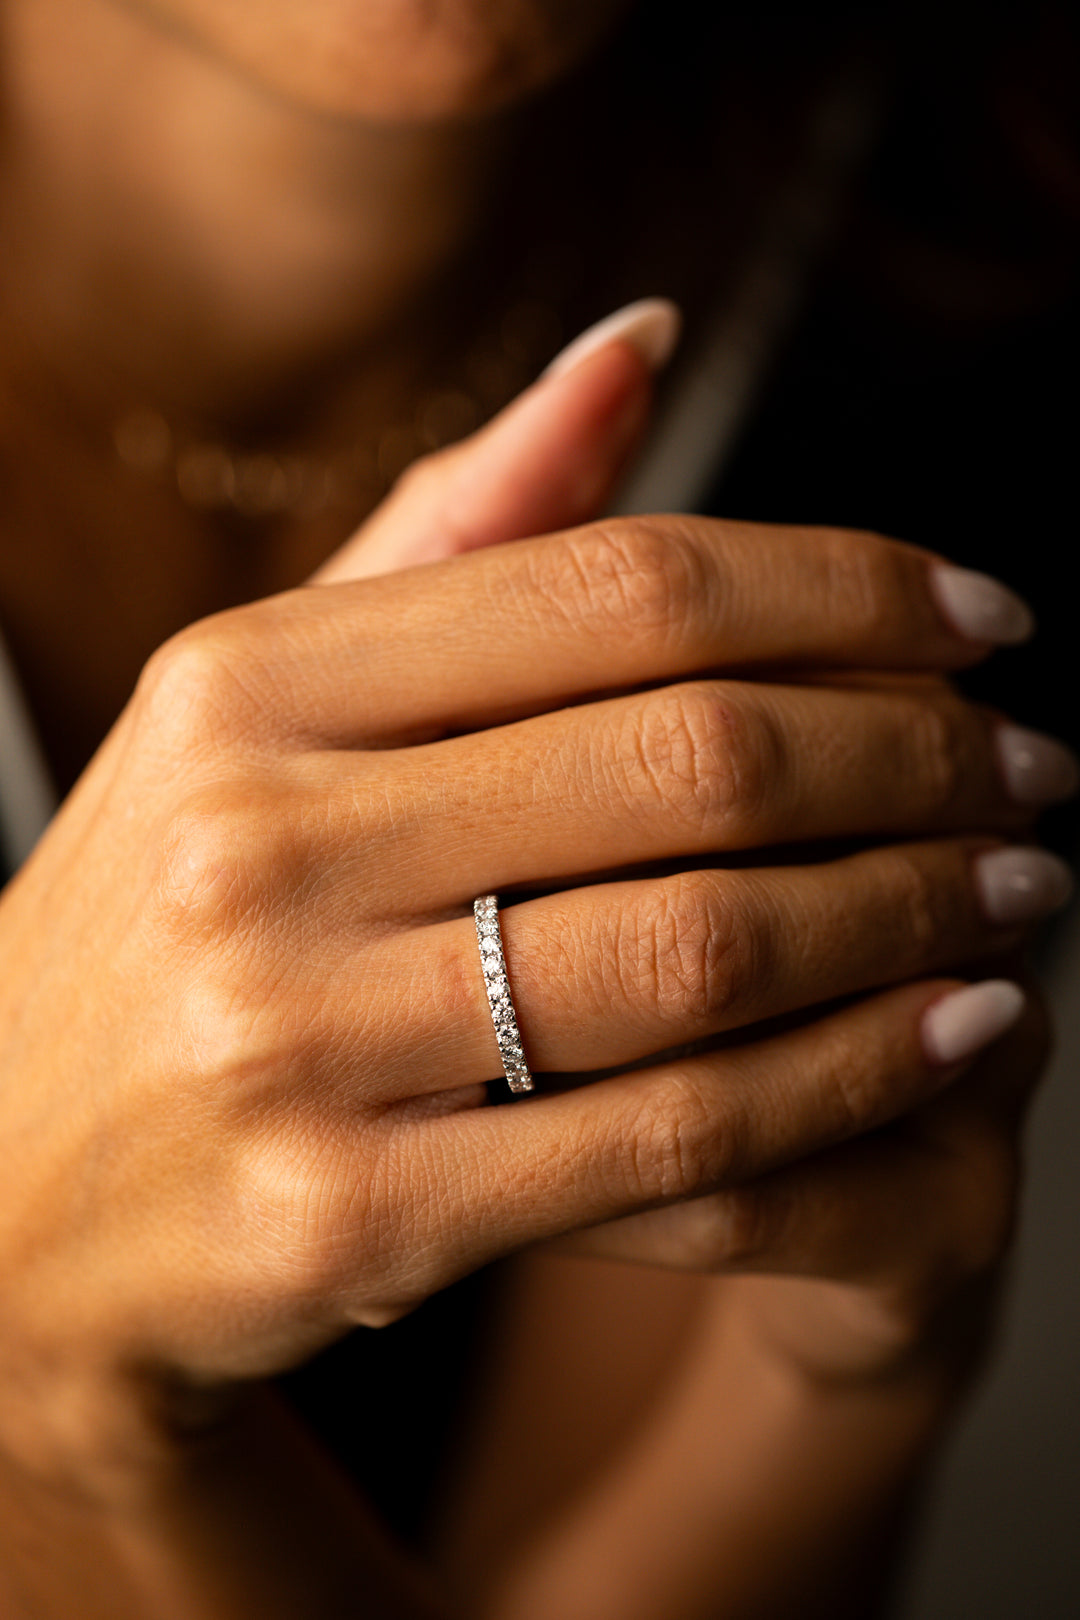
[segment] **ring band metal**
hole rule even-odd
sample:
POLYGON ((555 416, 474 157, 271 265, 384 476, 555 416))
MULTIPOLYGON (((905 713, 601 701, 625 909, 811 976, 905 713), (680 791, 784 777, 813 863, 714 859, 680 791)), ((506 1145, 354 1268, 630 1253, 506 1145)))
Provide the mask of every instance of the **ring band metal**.
POLYGON ((534 1081, 524 1056, 519 1029, 508 980, 500 926, 497 897, 489 893, 474 900, 474 916, 486 990, 499 1052, 509 1089, 514 1093, 526 1093, 534 1090, 534 1081))

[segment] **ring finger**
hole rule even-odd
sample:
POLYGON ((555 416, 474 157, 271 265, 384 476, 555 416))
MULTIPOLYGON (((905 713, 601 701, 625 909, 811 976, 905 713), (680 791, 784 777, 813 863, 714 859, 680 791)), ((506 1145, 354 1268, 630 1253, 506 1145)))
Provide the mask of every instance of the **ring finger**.
MULTIPOLYGON (((1063 862, 1039 849, 988 848, 986 840, 965 839, 886 847, 811 866, 686 872, 667 877, 597 885, 526 901, 503 912, 503 932, 513 995, 528 1060, 534 1070, 569 1074, 633 1064, 670 1048, 844 996, 919 977, 1014 947, 1027 924, 1066 900, 1071 882, 1063 862)), ((380 1076, 379 1102, 472 1084, 501 1072, 471 917, 422 928, 385 944, 364 963, 350 962, 342 995, 359 983, 413 1009, 406 1052, 380 1076)))

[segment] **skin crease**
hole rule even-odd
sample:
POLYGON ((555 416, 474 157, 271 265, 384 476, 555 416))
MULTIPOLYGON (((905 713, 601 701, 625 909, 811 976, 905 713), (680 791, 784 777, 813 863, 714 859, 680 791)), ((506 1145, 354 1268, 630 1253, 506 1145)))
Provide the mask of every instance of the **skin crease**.
MULTIPOLYGON (((808 1500, 823 1514, 810 1539, 844 1573, 852 1502, 883 1513, 926 1451, 957 1378, 954 1324, 1005 1246, 1014 1196, 1016 1122, 1039 1062, 1035 1017, 1003 1043, 1007 1069, 932 1070, 917 1039, 921 1012, 954 984, 953 967, 1016 948, 1023 931, 988 928, 973 899, 970 862, 985 840, 1027 832, 994 771, 991 722, 950 695, 938 673, 981 657, 932 607, 923 554, 865 537, 704 524, 605 526, 402 572, 437 555, 450 510, 459 552, 588 522, 642 428, 650 384, 633 352, 617 346, 556 386, 535 390, 488 435, 420 466, 314 589, 205 623, 166 646, 3 907, 3 1140, 10 1167, 0 1225, 5 1288, 0 1543, 45 1550, 26 1579, 69 1584, 30 1611, 66 1617, 92 1592, 100 1547, 120 1548, 135 1597, 104 1596, 104 1615, 352 1613, 312 1597, 310 1571, 368 1578, 367 1539, 309 1506, 341 1497, 274 1421, 226 1429, 217 1492, 147 1398, 275 1373, 358 1322, 384 1322, 493 1254, 633 1211, 632 1223, 579 1244, 704 1273, 740 1267, 810 1275, 731 1280, 724 1332, 699 1344, 694 1432, 735 1436, 720 1386, 755 1419, 742 1458, 777 1460, 752 1505, 783 1536, 808 1500), (449 1001, 457 1078, 477 1082, 490 1072, 490 1024, 477 977, 468 898, 489 882, 568 880, 624 837, 626 862, 714 854, 733 824, 706 824, 690 771, 655 777, 648 760, 708 761, 719 724, 748 783, 770 742, 820 794, 763 799, 741 847, 807 832, 799 808, 840 802, 840 825, 813 823, 808 832, 894 834, 903 842, 838 867, 828 896, 795 871, 717 893, 738 928, 718 957, 692 951, 661 979, 663 926, 708 945, 714 876, 632 893, 640 957, 581 892, 573 905, 576 958, 539 900, 507 918, 525 1027, 543 1028, 556 1070, 635 1032, 646 1058, 681 1034, 883 985, 880 995, 729 1060, 636 1074, 505 1110, 480 1110, 472 1086, 447 1101, 442 1011, 449 1001), (711 688, 718 622, 680 618, 679 582, 710 580, 710 557, 764 664, 796 648, 808 685, 711 688), (470 624, 509 610, 506 668, 477 661, 470 624), (882 661, 887 668, 846 694, 818 690, 815 672, 882 661), (737 994, 755 959, 780 965, 755 1003, 737 994), (883 915, 900 919, 887 966, 868 967, 883 915), (567 987, 564 1016, 537 1017, 540 984, 567 987), (288 1543, 308 1550, 297 1586, 275 1578, 288 1543), (562 706, 646 680, 657 694, 562 706), (804 1456, 815 1477, 803 1491, 780 1489, 804 1456), (895 1230, 906 1199, 937 1218, 895 1230), (491 835, 477 847, 477 782, 491 835), (258 1520, 267 1480, 283 1503, 258 1520)), ((301 358, 381 320, 406 269, 359 258, 375 225, 388 252, 409 209, 373 186, 382 163, 399 158, 413 209, 465 176, 438 242, 406 243, 418 278, 439 261, 475 200, 475 144, 428 136, 479 91, 492 115, 565 68, 607 24, 613 8, 177 5, 21 0, 5 9, 22 42, 70 22, 75 43, 50 105, 22 59, 19 111, 56 189, 50 264, 126 268, 142 306, 102 301, 101 348, 134 368, 145 333, 167 333, 146 368, 228 416, 230 377, 262 354, 260 381, 286 391, 301 358), (140 176, 198 262, 106 256, 140 176), (178 127, 183 106, 211 106, 228 133, 209 204, 178 127), (111 130, 89 71, 79 106, 80 44, 94 36, 116 93, 111 130), (196 345, 175 322, 194 279, 207 291, 196 345), (318 251, 300 265, 284 250, 310 226, 316 197, 318 251)), ((717 1500, 676 1456, 633 1526, 633 1548, 659 1559, 692 1508, 739 1571, 739 1455, 717 1500)), ((507 1612, 601 1616, 575 1550, 554 1602, 544 1573, 507 1612)), ((640 1310, 650 1311, 650 1271, 624 1270, 640 1310)), ((603 1553, 590 1578, 615 1591, 620 1561, 603 1553)))

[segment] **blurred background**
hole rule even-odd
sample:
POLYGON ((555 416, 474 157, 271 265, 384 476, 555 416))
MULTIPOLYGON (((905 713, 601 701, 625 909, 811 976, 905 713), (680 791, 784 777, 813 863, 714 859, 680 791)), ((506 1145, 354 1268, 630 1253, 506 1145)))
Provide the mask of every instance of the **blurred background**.
MULTIPOLYGON (((716 320, 689 343, 691 376, 677 376, 651 459, 624 495, 623 510, 662 510, 674 504, 752 520, 851 526, 898 535, 1007 580, 1035 606, 1041 631, 1028 647, 1000 655, 963 682, 973 695, 1080 747, 1073 560, 1079 538, 1076 495, 1080 358, 1080 15, 1074 6, 997 4, 763 6, 746 22, 743 47, 771 85, 816 60, 817 104, 804 113, 798 162, 772 194, 716 320)), ((1058 1029, 1058 1049, 1031 1123, 1027 1198, 997 1359, 945 1449, 896 1606, 897 1620, 1075 1619, 1080 1609, 1080 916, 1075 907, 1046 940, 1041 957, 1058 1029)), ((1044 818, 1042 837, 1075 862, 1080 850, 1076 805, 1044 818)))
MULTIPOLYGON (((968 686, 1030 723, 1080 743, 1073 562, 1077 547, 1080 177, 1080 56, 1075 8, 1001 5, 922 12, 917 31, 923 46, 898 59, 882 127, 765 390, 714 494, 714 508, 729 515, 867 526, 933 546, 962 562, 998 574, 1026 594, 1038 613, 1041 634, 1029 648, 997 658, 968 686)), ((1044 962, 1058 1029, 1058 1051, 1032 1121, 1026 1206, 999 1357, 946 1449, 897 1613, 902 1620, 1076 1619, 1080 1606, 1080 919, 1074 909, 1045 944, 1044 962)), ((1044 836, 1075 861, 1079 847, 1075 806, 1046 819, 1044 836)))
POLYGON ((912 1558, 908 1588, 897 1613, 904 1620, 1013 1620, 1022 1615, 1046 1620, 1074 1620, 1080 1612, 1080 1297, 1076 1283, 1080 1204, 1080 931, 1075 914, 1051 959, 1049 981, 1058 1020, 1059 1050, 1036 1110, 1030 1142, 1029 1185, 1012 1295, 998 1359, 949 1446, 926 1512, 924 1532, 912 1558))

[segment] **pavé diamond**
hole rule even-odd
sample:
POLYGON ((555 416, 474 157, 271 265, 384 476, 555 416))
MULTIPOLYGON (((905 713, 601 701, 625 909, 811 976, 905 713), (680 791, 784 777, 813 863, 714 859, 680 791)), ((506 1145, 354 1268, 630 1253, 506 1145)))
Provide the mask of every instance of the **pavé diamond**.
POLYGON ((522 1093, 534 1090, 534 1082, 525 1059, 508 981, 498 916, 497 897, 492 895, 478 897, 474 903, 474 915, 482 970, 496 1039, 505 1075, 511 1092, 522 1093))

